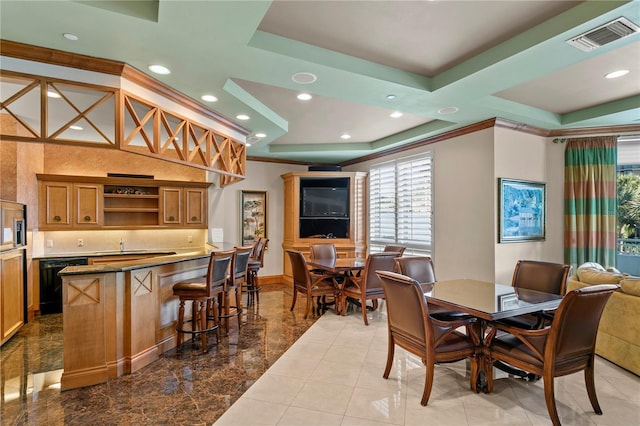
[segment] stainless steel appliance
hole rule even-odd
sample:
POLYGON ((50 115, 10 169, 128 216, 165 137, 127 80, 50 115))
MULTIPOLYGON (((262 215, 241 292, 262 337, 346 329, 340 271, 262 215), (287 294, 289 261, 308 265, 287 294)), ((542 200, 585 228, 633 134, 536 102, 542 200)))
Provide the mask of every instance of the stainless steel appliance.
POLYGON ((26 247, 26 220, 25 218, 26 206, 22 204, 6 201, 0 201, 0 222, 2 225, 2 231, 0 237, 0 251, 3 251, 26 247))

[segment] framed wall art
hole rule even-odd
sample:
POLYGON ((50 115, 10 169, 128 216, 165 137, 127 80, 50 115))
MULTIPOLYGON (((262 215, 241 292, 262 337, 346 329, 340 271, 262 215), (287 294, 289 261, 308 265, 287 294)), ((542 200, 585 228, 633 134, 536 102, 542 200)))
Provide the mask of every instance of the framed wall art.
POLYGON ((246 191, 242 190, 240 193, 240 225, 241 245, 252 245, 261 237, 267 237, 267 191, 246 191))
POLYGON ((546 187, 544 183, 530 181, 499 178, 499 243, 545 240, 546 205, 546 187))

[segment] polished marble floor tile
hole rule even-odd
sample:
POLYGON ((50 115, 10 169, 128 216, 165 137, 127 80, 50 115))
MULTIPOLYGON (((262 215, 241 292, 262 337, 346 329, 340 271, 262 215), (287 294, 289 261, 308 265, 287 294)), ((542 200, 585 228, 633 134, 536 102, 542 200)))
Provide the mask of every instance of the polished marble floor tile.
MULTIPOLYGON (((286 286, 269 286, 261 293, 261 306, 248 309, 240 333, 232 322, 230 334, 217 345, 212 342, 208 355, 187 344, 178 352, 171 350, 156 362, 133 374, 92 387, 60 392, 59 382, 62 371, 62 323, 60 315, 48 315, 31 322, 0 349, 1 375, 1 423, 21 425, 79 425, 94 424, 117 425, 274 425, 379 425, 549 425, 542 381, 528 382, 497 373, 494 394, 475 394, 469 390, 468 364, 464 361, 436 366, 434 383, 428 407, 420 406, 425 374, 420 358, 397 348, 389 380, 382 379, 387 353, 387 327, 384 309, 369 314, 370 326, 364 326, 360 312, 352 311, 346 316, 337 316, 330 310, 319 318, 302 319, 304 303, 289 313, 291 294, 286 286)), ((556 394, 560 416, 564 425, 640 425, 640 378, 598 357, 596 367, 596 387, 604 415, 593 414, 586 391, 582 372, 556 379, 556 394)))
MULTIPOLYGON (((0 417, 2 425, 79 425, 100 424, 107 425, 212 424, 288 350, 318 318, 302 319, 304 304, 299 304, 294 312, 289 312, 291 293, 288 286, 265 286, 260 298, 260 305, 247 306, 240 333, 232 320, 229 335, 216 344, 214 339, 210 339, 210 352, 203 355, 198 346, 194 348, 186 342, 179 351, 173 350, 166 353, 157 361, 133 374, 110 380, 105 384, 60 392, 60 380, 63 366, 62 351, 62 314, 38 316, 0 349, 1 376, 0 417)), ((292 388, 289 403, 306 382, 300 382, 298 388, 292 388)), ((288 407, 284 404, 273 418, 279 419, 288 407)))

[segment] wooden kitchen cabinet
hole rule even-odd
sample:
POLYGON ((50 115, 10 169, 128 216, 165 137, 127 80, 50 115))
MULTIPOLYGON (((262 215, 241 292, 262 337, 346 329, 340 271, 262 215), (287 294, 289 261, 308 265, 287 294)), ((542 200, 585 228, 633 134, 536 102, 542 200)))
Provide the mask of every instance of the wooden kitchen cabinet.
POLYGON ((39 181, 39 228, 45 230, 68 229, 72 227, 72 219, 71 215, 72 209, 72 198, 73 184, 69 182, 45 181, 39 181))
POLYGON ((178 226, 182 225, 183 197, 183 188, 167 187, 160 188, 161 218, 161 225, 169 225, 178 226))
POLYGON ((207 228, 207 191, 203 188, 184 188, 184 203, 185 207, 184 224, 188 227, 198 227, 207 228))
POLYGON ((186 182, 157 180, 142 178, 125 178, 48 175, 38 174, 39 186, 39 227, 43 230, 114 229, 181 228, 207 228, 207 188, 212 184, 205 182, 186 182))
POLYGON ((10 338, 24 325, 24 250, 14 250, 0 255, 0 327, 1 333, 0 340, 0 344, 4 344, 10 338))
POLYGON ((74 204, 74 226, 80 228, 96 228, 102 226, 103 202, 103 185, 99 184, 85 184, 82 183, 73 185, 74 204))

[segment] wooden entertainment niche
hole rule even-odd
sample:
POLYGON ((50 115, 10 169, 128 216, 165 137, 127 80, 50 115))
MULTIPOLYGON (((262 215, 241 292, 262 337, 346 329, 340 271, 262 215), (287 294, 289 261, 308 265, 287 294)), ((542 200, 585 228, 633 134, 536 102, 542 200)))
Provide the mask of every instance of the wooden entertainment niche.
MULTIPOLYGON (((300 172, 281 175, 284 182, 284 219, 283 250, 292 249, 302 251, 308 258, 310 251, 309 246, 313 243, 333 243, 336 247, 339 257, 365 257, 366 251, 366 173, 360 172, 300 172)), ((292 283, 291 268, 288 256, 283 253, 283 274, 287 282, 292 283)))

